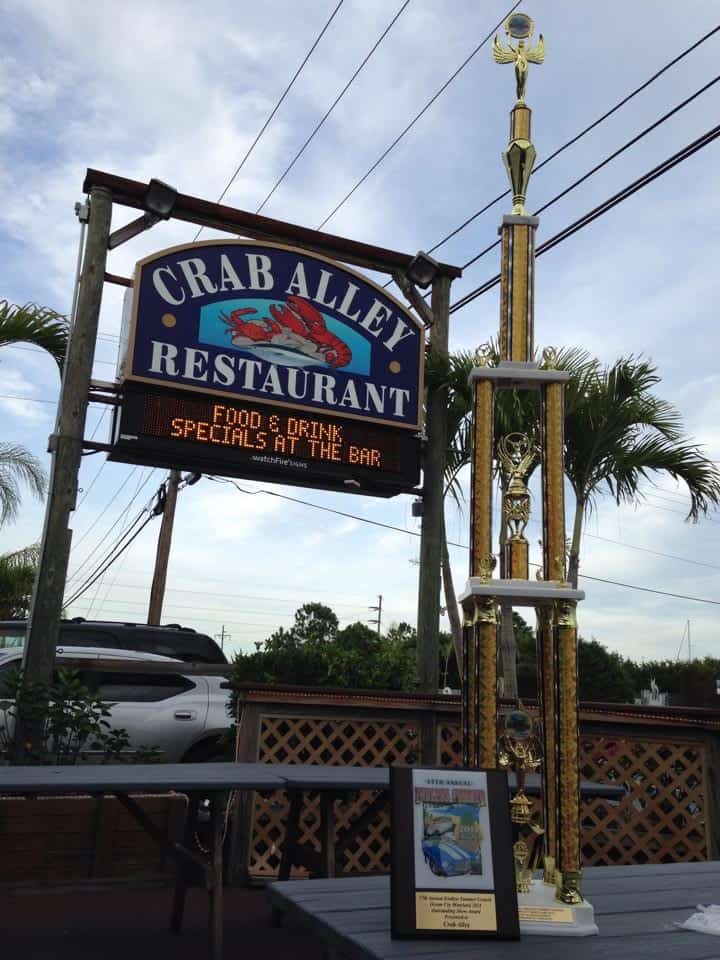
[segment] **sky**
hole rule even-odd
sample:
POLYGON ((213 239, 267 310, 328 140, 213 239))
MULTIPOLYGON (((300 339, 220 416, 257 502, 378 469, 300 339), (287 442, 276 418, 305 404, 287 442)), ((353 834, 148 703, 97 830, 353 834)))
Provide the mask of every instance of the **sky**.
MULTIPOLYGON (((0 0, 0 297, 19 304, 31 301, 68 313, 72 304, 79 232, 74 210, 88 166, 143 181, 156 177, 191 195, 217 200, 336 6, 337 0, 196 3, 158 0, 0 0)), ((411 515, 412 495, 385 500, 239 480, 242 489, 204 479, 179 493, 163 620, 226 636, 225 651, 252 650, 306 602, 320 601, 334 608, 342 624, 371 619, 382 595, 382 626, 416 619, 419 521, 411 515)), ((663 378, 656 392, 679 408, 689 434, 712 460, 720 460, 720 409, 717 318, 718 142, 713 143, 538 260, 536 288, 536 344, 582 346, 606 364, 628 354, 651 357, 663 378)), ((580 571, 595 577, 715 602, 698 602, 582 579, 586 597, 578 612, 580 633, 634 659, 688 657, 688 620, 692 656, 718 655, 717 606, 720 602, 719 515, 687 524, 687 495, 668 476, 659 476, 639 504, 618 508, 609 496, 600 497, 586 526, 580 571)), ((514 94, 513 70, 493 63, 489 42, 465 66, 325 226, 332 233, 410 253, 432 246, 508 186, 501 161, 514 94)), ((300 159, 263 208, 263 214, 315 228, 320 224, 509 11, 511 0, 410 0, 300 159)), ((524 7, 546 39, 546 62, 530 68, 527 92, 539 162, 719 23, 714 0, 577 2, 545 0, 524 7)), ((254 212, 403 4, 368 0, 345 0, 225 196, 224 203, 254 212)), ((716 76, 719 32, 531 179, 527 207, 534 211, 645 127, 716 76)), ((99 453, 83 460, 70 566, 70 586, 81 584, 126 526, 151 502, 164 471, 109 462, 99 453)), ((717 121, 718 87, 713 87, 541 216, 539 243, 708 130, 717 121)), ((51 358, 26 346, 0 348, 0 439, 22 442, 48 466, 47 437, 52 431, 60 381, 51 358)), ((98 582, 68 609, 70 615, 141 622, 145 620, 159 523, 155 519, 98 582)), ((451 315, 450 349, 472 349, 498 333, 498 287, 451 315)), ((153 251, 194 239, 194 226, 169 220, 110 253, 107 270, 128 277, 135 262, 153 251)), ((122 304, 122 288, 105 285, 93 374, 100 381, 114 378, 122 304)), ((440 247, 434 256, 460 266, 495 239, 508 197, 440 247)), ((27 492, 19 520, 0 529, 2 552, 38 541, 45 508, 27 492)), ((467 576, 468 503, 446 508, 454 578, 459 591, 467 576)), ((499 271, 499 252, 493 249, 452 284, 452 302, 499 271)), ((110 414, 93 404, 85 436, 107 440, 110 414)), ((532 560, 537 560, 537 527, 528 527, 532 560)), ((113 227, 136 215, 116 206, 113 227)))

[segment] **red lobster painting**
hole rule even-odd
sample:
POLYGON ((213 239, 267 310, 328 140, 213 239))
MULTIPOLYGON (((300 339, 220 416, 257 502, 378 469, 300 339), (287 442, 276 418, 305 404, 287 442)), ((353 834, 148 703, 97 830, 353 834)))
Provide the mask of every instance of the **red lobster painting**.
POLYGON ((291 294, 283 305, 270 304, 269 309, 272 319, 268 317, 245 319, 249 315, 258 314, 254 307, 234 309, 228 316, 221 313, 220 317, 227 326, 233 344, 239 346, 264 344, 287 348, 304 354, 336 368, 344 367, 352 360, 352 351, 346 343, 327 329, 325 321, 320 312, 306 300, 291 294))

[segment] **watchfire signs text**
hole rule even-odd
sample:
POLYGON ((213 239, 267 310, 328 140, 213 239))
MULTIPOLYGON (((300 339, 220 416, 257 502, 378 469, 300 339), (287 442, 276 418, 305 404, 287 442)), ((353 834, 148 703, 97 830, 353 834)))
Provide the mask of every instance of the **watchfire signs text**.
POLYGON ((131 306, 124 327, 119 376, 125 379, 315 411, 417 430, 421 424, 423 329, 415 317, 383 289, 360 275, 327 260, 290 247, 241 241, 192 244, 163 251, 137 263, 131 306))

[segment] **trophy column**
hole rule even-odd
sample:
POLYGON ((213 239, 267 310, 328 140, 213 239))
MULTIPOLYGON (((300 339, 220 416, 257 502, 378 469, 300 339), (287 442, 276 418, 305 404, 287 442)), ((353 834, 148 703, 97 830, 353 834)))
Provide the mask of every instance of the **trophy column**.
MULTIPOLYGON (((463 642, 463 761, 465 766, 491 768, 496 766, 495 746, 497 666, 497 618, 496 605, 491 598, 471 599, 464 607, 463 642)), ((476 381, 474 395, 473 444, 474 454, 472 465, 471 494, 470 576, 489 579, 493 569, 492 540, 492 486, 494 389, 491 380, 476 381)))

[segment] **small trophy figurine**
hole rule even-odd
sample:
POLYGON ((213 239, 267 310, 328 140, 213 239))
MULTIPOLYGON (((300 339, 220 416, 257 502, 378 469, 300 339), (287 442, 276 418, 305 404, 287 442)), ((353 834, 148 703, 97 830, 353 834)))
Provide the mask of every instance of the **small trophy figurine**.
POLYGON ((539 741, 534 732, 534 720, 519 702, 518 708, 507 714, 504 724, 504 733, 498 742, 498 763, 501 768, 512 770, 516 774, 517 784, 515 794, 510 802, 512 822, 514 826, 515 841, 513 847, 517 893, 526 893, 530 891, 533 875, 538 866, 542 852, 544 829, 533 821, 530 802, 524 791, 526 773, 536 771, 542 763, 539 741))
POLYGON ((516 78, 516 94, 518 103, 524 103, 528 69, 530 63, 539 64, 543 63, 545 55, 544 37, 540 34, 536 45, 532 48, 526 47, 525 42, 531 37, 534 30, 534 23, 530 17, 521 13, 516 13, 508 17, 504 25, 506 34, 514 39, 518 40, 517 48, 510 44, 505 46, 496 35, 493 42, 493 57, 497 63, 514 63, 516 78))

